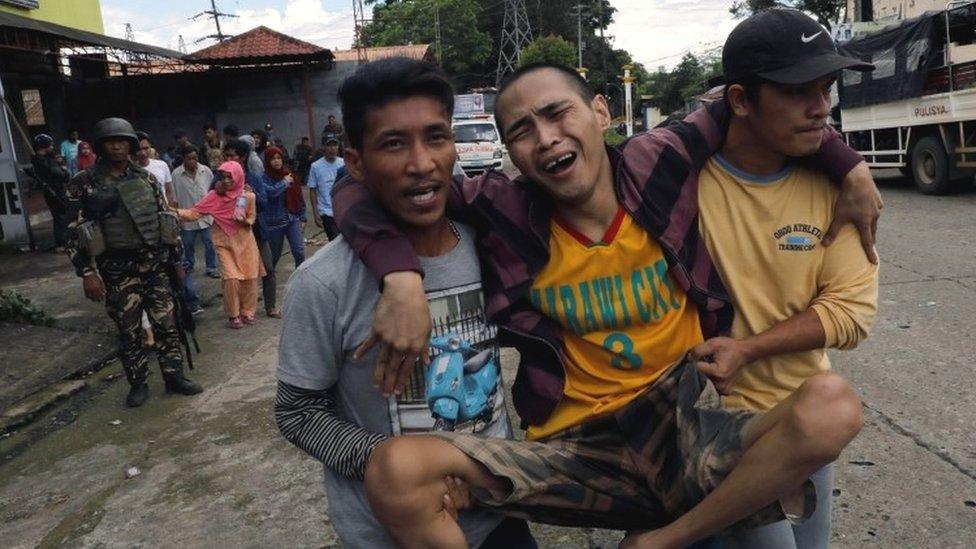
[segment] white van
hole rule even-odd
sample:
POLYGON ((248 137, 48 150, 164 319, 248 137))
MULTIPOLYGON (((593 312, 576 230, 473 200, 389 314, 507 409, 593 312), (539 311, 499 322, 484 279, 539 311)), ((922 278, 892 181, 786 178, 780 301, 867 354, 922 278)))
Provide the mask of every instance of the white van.
POLYGON ((507 153, 502 143, 493 118, 489 115, 479 115, 471 117, 454 119, 452 124, 456 150, 458 157, 458 162, 467 175, 472 176, 480 173, 490 168, 501 171, 504 157, 507 153))

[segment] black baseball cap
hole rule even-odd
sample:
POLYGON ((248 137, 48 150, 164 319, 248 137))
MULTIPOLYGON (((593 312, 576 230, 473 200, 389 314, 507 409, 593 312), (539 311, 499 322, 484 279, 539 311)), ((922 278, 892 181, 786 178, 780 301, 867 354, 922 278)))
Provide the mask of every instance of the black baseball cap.
POLYGON ((798 10, 782 8, 774 8, 753 15, 736 26, 727 38, 722 54, 723 70, 726 82, 735 83, 755 77, 781 84, 803 84, 845 69, 864 71, 874 70, 874 66, 858 59, 839 54, 827 30, 813 19, 798 10))
POLYGON ((54 145, 54 141, 50 135, 43 133, 34 136, 33 141, 35 148, 39 149, 43 149, 54 145))

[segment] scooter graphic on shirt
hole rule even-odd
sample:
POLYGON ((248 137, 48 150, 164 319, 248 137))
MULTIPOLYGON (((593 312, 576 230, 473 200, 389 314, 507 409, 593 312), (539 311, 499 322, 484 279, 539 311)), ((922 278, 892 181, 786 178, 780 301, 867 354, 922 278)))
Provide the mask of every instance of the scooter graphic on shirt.
POLYGON ((494 406, 494 398, 499 378, 499 370, 491 350, 481 351, 465 361, 463 353, 475 351, 470 343, 453 333, 431 338, 431 346, 442 351, 431 363, 427 370, 425 398, 435 420, 434 430, 453 431, 457 423, 477 419, 490 421, 494 406))

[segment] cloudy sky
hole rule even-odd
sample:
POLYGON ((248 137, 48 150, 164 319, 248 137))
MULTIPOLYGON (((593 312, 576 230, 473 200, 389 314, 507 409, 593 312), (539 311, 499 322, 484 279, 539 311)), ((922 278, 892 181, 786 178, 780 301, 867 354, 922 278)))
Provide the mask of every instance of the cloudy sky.
MULTIPOLYGON (((735 24, 727 10, 732 0, 610 0, 617 9, 616 22, 608 30, 615 38, 614 46, 628 50, 651 71, 661 65, 672 67, 687 50, 699 51, 720 45, 735 24)), ((219 10, 239 16, 222 22, 223 33, 234 34, 262 25, 332 49, 348 49, 353 39, 352 0, 217 0, 219 10)), ((211 18, 204 16, 193 19, 194 15, 209 7, 209 0, 102 0, 101 4, 106 34, 125 37, 125 24, 130 22, 136 41, 177 49, 182 34, 189 52, 208 45, 211 41, 193 42, 216 31, 211 18)))

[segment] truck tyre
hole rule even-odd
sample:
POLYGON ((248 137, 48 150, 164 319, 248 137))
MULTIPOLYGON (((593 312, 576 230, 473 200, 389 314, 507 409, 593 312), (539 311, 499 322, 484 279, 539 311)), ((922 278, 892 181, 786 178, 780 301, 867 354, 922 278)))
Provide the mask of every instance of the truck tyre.
POLYGON ((937 195, 944 194, 950 190, 951 184, 949 177, 949 160, 941 140, 935 136, 925 136, 918 140, 912 149, 911 160, 912 175, 916 185, 921 193, 929 195, 937 195))

